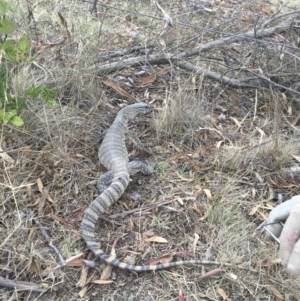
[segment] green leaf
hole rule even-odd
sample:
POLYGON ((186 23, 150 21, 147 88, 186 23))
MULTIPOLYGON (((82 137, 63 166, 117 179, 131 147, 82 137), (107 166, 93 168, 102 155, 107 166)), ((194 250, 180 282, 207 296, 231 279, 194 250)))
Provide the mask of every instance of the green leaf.
POLYGON ((18 116, 15 116, 11 118, 10 121, 10 122, 16 126, 20 126, 24 125, 24 121, 18 116))
POLYGON ((18 42, 18 48, 21 53, 26 54, 30 52, 31 46, 30 41, 27 35, 25 33, 20 39, 18 42))
POLYGON ((14 22, 2 18, 1 20, 0 18, 0 34, 10 34, 12 33, 17 29, 18 25, 14 22))
MULTIPOLYGON (((0 51, 1 51, 4 58, 14 63, 18 62, 18 55, 17 53, 18 49, 15 41, 13 40, 7 40, 5 42, 1 43, 0 44, 0 51)), ((0 30, 1 32, 1 27, 0 30)))
POLYGON ((36 98, 42 91, 42 86, 39 86, 35 87, 34 85, 26 91, 26 95, 30 96, 32 98, 36 98))
POLYGON ((51 106, 55 106, 56 104, 55 100, 54 99, 54 98, 56 94, 56 90, 54 89, 50 89, 46 87, 44 87, 43 92, 43 96, 42 101, 46 103, 47 105, 51 106))
POLYGON ((28 38, 26 35, 22 35, 24 36, 17 42, 13 40, 6 40, 5 42, 1 43, 0 44, 0 51, 2 52, 2 56, 7 60, 8 60, 13 63, 17 63, 27 58, 27 54, 30 50, 30 43, 28 38))
POLYGON ((9 98, 6 104, 6 109, 7 111, 12 110, 16 110, 18 112, 22 111, 28 108, 24 100, 20 97, 9 97, 9 98))
POLYGON ((6 14, 7 11, 15 12, 14 11, 13 9, 6 0, 0 0, 0 14, 1 16, 5 14, 6 14))
MULTIPOLYGON (((5 95, 8 90, 7 76, 7 72, 6 68, 2 67, 0 70, 0 102, 4 101, 5 99, 5 95)), ((1 120, 1 116, 0 118, 1 120)))
POLYGON ((0 109, 0 120, 2 120, 4 124, 11 123, 15 125, 16 126, 22 126, 24 123, 22 119, 18 116, 15 115, 17 114, 16 110, 13 110, 9 112, 5 112, 5 110, 4 109, 0 109))
POLYGON ((27 90, 26 95, 31 97, 32 98, 37 98, 37 96, 40 96, 42 101, 48 105, 51 106, 55 106, 56 104, 54 98, 56 94, 56 90, 54 89, 50 89, 42 85, 38 86, 33 86, 29 89, 27 90))
POLYGON ((4 124, 7 124, 10 120, 11 119, 17 114, 16 110, 12 110, 9 112, 5 112, 4 110, 0 110, 2 111, 0 115, 3 117, 1 119, 3 120, 4 124))

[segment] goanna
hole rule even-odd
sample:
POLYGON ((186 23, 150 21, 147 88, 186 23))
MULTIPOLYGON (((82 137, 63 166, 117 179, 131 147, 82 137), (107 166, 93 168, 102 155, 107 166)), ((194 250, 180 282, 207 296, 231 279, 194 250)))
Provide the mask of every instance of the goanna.
POLYGON ((147 174, 151 174, 153 169, 145 163, 141 161, 133 161, 129 163, 128 153, 125 143, 125 136, 128 131, 128 122, 138 116, 148 114, 153 111, 153 107, 145 103, 138 103, 122 108, 119 112, 110 128, 109 128, 99 149, 99 157, 100 161, 109 171, 105 174, 101 176, 98 182, 98 187, 101 193, 90 205, 86 210, 83 217, 82 226, 83 237, 89 249, 99 258, 109 264, 122 269, 138 272, 159 270, 184 265, 190 265, 194 264, 205 265, 215 265, 233 267, 257 272, 249 268, 233 265, 229 263, 225 263, 210 261, 192 260, 178 261, 164 264, 137 266, 128 264, 121 262, 117 259, 111 257, 102 251, 98 242, 95 237, 95 225, 100 215, 104 214, 114 202, 115 202, 121 197, 128 185, 130 180, 130 175, 140 172, 147 174))

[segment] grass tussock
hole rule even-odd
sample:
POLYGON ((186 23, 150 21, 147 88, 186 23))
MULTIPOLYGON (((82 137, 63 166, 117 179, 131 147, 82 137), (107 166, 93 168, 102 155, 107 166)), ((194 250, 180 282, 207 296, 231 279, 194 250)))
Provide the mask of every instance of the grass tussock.
MULTIPOLYGON (((178 89, 180 90, 176 92, 171 91, 164 101, 163 106, 161 110, 154 121, 154 125, 158 139, 161 141, 166 138, 173 139, 183 139, 182 143, 192 144, 195 136, 197 132, 201 131, 202 128, 209 124, 210 120, 205 114, 205 99, 201 99, 201 95, 194 90, 190 91, 178 89)), ((179 81, 178 86, 180 87, 181 83, 179 81)), ((202 96, 204 97, 204 92, 202 96)))
MULTIPOLYGON (((153 147, 154 157, 128 145, 130 155, 156 163, 155 175, 150 176, 135 176, 123 196, 98 222, 97 233, 102 249, 110 253, 116 238, 120 239, 115 246, 117 258, 145 264, 164 255, 175 260, 194 258, 238 264, 260 270, 259 275, 232 268, 206 280, 199 280, 200 276, 215 268, 192 266, 139 275, 114 269, 111 284, 86 284, 87 291, 82 290, 88 280, 99 280, 105 265, 97 260, 95 269, 73 265, 50 271, 60 261, 48 245, 34 219, 41 223, 65 259, 83 252, 82 258, 94 260, 82 240, 80 226, 84 210, 98 194, 94 184, 104 169, 100 166, 97 154, 101 132, 109 127, 119 109, 129 102, 103 84, 97 73, 98 64, 110 63, 113 51, 140 45, 150 41, 156 45, 155 51, 180 51, 213 38, 211 33, 186 41, 187 34, 192 37, 200 33, 194 28, 171 27, 162 32, 161 20, 145 17, 160 13, 149 1, 109 2, 109 5, 121 5, 123 10, 111 9, 99 4, 97 14, 89 13, 90 5, 82 1, 70 1, 30 2, 34 20, 28 21, 28 2, 14 0, 15 19, 31 37, 36 52, 34 62, 24 61, 10 74, 13 95, 23 95, 31 85, 45 85, 56 90, 56 106, 51 107, 37 101, 30 101, 22 115, 25 125, 19 128, 0 124, 0 147, 14 162, 0 158, 0 276, 4 278, 37 283, 49 290, 43 295, 0 288, 0 300, 78 300, 79 296, 93 300, 178 300, 181 289, 188 300, 222 300, 225 292, 228 300, 280 300, 281 296, 289 296, 289 300, 299 300, 300 279, 290 277, 278 262, 278 245, 253 231, 276 203, 271 200, 275 193, 282 193, 285 199, 299 193, 299 174, 290 175, 290 168, 299 166, 299 125, 296 121, 299 103, 285 103, 280 90, 234 90, 197 75, 188 74, 171 65, 168 72, 146 87, 137 87, 132 84, 138 71, 143 70, 157 75, 162 67, 145 65, 120 70, 109 77, 139 100, 153 103, 155 110, 152 121, 139 119, 131 124, 147 147, 153 147), (146 242, 142 239, 149 231, 166 240, 166 243, 146 242), (45 43, 55 43, 66 36, 68 30, 71 36, 60 45, 42 48, 45 43), (281 112, 273 108, 274 93, 281 102, 281 112), (61 13, 68 26, 63 26, 56 12, 61 13), (281 116, 286 115, 293 127, 281 116)), ((222 23, 227 32, 245 32, 253 27, 251 20, 241 21, 249 13, 260 11, 261 1, 251 1, 251 8, 247 4, 209 7, 199 11, 191 1, 184 1, 186 5, 166 1, 164 9, 172 12, 178 22, 183 14, 191 21, 210 28, 222 23), (237 14, 238 30, 236 24, 230 21, 232 15, 237 14)), ((251 41, 243 44, 235 56, 247 57, 247 65, 253 63, 249 53, 258 53, 261 66, 272 66, 275 55, 255 46, 251 41)), ((219 71, 224 69, 220 49, 194 60, 202 67, 219 71)), ((233 59, 234 68, 240 66, 233 59)), ((131 56, 126 53, 121 60, 131 56)))

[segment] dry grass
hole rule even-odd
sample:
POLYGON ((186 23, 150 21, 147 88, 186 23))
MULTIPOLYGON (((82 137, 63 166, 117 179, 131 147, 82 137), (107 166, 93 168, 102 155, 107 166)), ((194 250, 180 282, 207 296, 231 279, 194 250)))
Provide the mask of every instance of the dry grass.
MULTIPOLYGON (((136 122, 134 126, 147 146, 158 154, 154 157, 137 151, 129 144, 130 154, 157 163, 156 172, 152 177, 136 176, 121 199, 99 223, 99 236, 104 250, 109 253, 115 237, 120 238, 116 248, 118 259, 129 258, 139 264, 147 264, 151 259, 176 251, 194 252, 195 232, 200 237, 195 247, 195 258, 245 264, 261 271, 261 275, 230 269, 218 276, 204 281, 199 280, 200 275, 214 267, 187 267, 139 275, 115 269, 113 275, 114 283, 109 285, 92 285, 84 297, 79 298, 78 280, 85 274, 81 267, 66 267, 50 272, 45 269, 58 263, 57 255, 49 248, 40 232, 32 222, 32 217, 38 218, 51 236, 53 242, 65 258, 87 251, 79 230, 83 211, 96 196, 95 181, 104 170, 100 165, 97 156, 100 132, 109 127, 119 108, 118 104, 125 105, 119 95, 106 88, 98 77, 88 69, 93 60, 112 51, 142 44, 149 39, 158 39, 162 22, 137 14, 129 14, 130 10, 149 15, 158 13, 147 1, 130 1, 127 6, 116 1, 106 1, 127 10, 100 10, 97 18, 89 13, 90 4, 79 1, 32 2, 33 14, 37 22, 37 30, 28 26, 26 1, 13 0, 17 7, 16 19, 35 41, 37 32, 53 42, 66 34, 55 12, 59 10, 67 21, 72 38, 60 47, 54 47, 38 55, 35 62, 41 67, 27 63, 21 64, 12 76, 14 94, 21 95, 30 85, 44 83, 57 89, 57 106, 52 108, 33 101, 22 115, 26 123, 21 129, 2 125, 0 134, 1 148, 16 161, 12 164, 0 159, 0 275, 21 281, 34 281, 49 289, 44 295, 0 289, 0 300, 178 300, 179 290, 183 291, 187 300, 222 300, 221 289, 228 295, 228 300, 281 300, 279 293, 287 300, 299 300, 300 278, 291 278, 275 260, 278 256, 276 244, 262 236, 254 234, 254 230, 274 203, 270 200, 275 193, 282 193, 286 199, 300 192, 298 185, 300 176, 290 177, 287 169, 300 163, 292 156, 300 156, 299 143, 300 133, 285 123, 280 111, 274 110, 273 99, 277 98, 284 113, 289 106, 290 123, 297 117, 299 105, 283 100, 280 91, 247 91, 228 89, 198 76, 187 74, 171 66, 167 75, 151 85, 149 90, 135 90, 126 79, 142 68, 119 70, 113 77, 121 86, 141 100, 151 101, 157 109, 149 126, 149 120, 136 122), (169 199, 169 204, 153 209, 146 214, 131 214, 124 217, 108 217, 129 210, 169 199), (168 244, 148 243, 139 251, 140 235, 151 229, 168 240, 168 244), (39 178, 54 202, 44 199, 36 185, 39 178), (135 192, 141 195, 141 201, 133 201, 131 197, 135 192), (281 281, 275 282, 264 276, 263 272, 281 281), (68 224, 56 220, 51 213, 65 220, 68 224)), ((199 11, 189 10, 194 6, 182 8, 179 2, 166 1, 165 9, 179 18, 187 17, 191 21, 210 28, 223 23, 222 30, 229 32, 244 32, 253 27, 252 17, 259 13, 260 1, 254 1, 240 6, 227 3, 210 14, 211 6, 199 11), (248 22, 237 19, 250 11, 248 22), (230 21, 235 15, 239 24, 230 21)), ((175 50, 184 39, 197 33, 193 28, 173 27, 159 39, 175 50)), ((221 54, 217 51, 205 56, 199 64, 213 70, 218 69, 218 64, 211 62, 221 54)), ((88 269, 88 276, 98 280, 105 265, 97 261, 97 269, 88 269)), ((260 66, 272 65, 265 50, 260 48, 258 54, 260 66)), ((240 49, 246 55, 255 46, 243 43, 240 49)), ((184 46, 187 48, 212 36, 208 34, 184 46)), ((152 73, 159 67, 142 66, 152 73)))

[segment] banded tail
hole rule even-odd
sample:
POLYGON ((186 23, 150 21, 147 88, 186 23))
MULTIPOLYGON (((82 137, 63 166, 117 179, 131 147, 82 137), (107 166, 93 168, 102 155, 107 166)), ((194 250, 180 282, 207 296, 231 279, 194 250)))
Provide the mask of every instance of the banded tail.
POLYGON ((95 225, 100 215, 106 212, 113 203, 121 197, 129 183, 129 176, 125 175, 114 180, 108 188, 94 200, 88 208, 87 208, 83 217, 82 226, 83 237, 88 247, 98 258, 111 265, 118 268, 131 271, 138 272, 156 271, 185 265, 213 265, 223 267, 228 267, 240 269, 256 273, 258 273, 258 271, 254 269, 228 263, 224 263, 215 261, 187 260, 172 262, 163 264, 151 265, 137 266, 124 263, 112 257, 100 250, 99 244, 95 238, 95 225))
POLYGON ((82 229, 83 237, 89 249, 91 249, 97 256, 96 252, 99 248, 99 244, 95 238, 95 225, 99 217, 103 214, 109 209, 111 205, 119 199, 126 189, 130 181, 129 174, 125 174, 121 176, 116 179, 114 178, 110 186, 93 201, 85 211, 82 222, 82 229))

